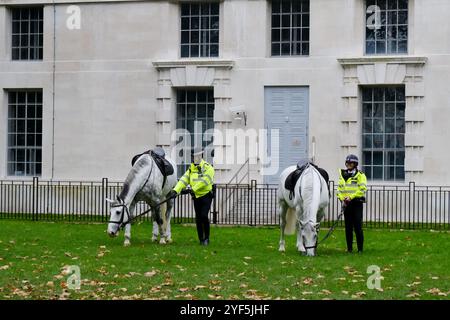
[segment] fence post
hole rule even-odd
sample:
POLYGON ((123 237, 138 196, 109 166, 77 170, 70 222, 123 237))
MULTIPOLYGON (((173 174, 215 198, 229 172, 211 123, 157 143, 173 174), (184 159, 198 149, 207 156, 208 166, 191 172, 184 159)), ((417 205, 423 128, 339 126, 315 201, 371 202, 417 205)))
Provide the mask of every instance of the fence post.
POLYGON ((212 192, 214 192, 214 197, 212 201, 213 201, 213 224, 217 224, 217 199, 218 195, 217 189, 217 185, 213 187, 216 189, 212 192))
POLYGON ((108 195, 108 178, 102 178, 102 196, 101 200, 102 214, 102 222, 104 222, 107 215, 107 210, 106 199, 108 195))
POLYGON ((255 180, 251 180, 250 192, 249 196, 250 196, 251 209, 250 207, 248 218, 248 225, 252 225, 252 215, 255 215, 256 218, 256 193, 255 195, 257 185, 257 181, 255 180))
POLYGON ((38 194, 39 178, 37 177, 33 177, 33 211, 32 209, 33 215, 33 221, 37 221, 38 219, 37 211, 38 209, 38 203, 39 197, 38 199, 38 194))
MULTIPOLYGON (((412 199, 412 207, 413 223, 413 227, 414 227, 415 209, 415 183, 414 181, 410 181, 409 184, 410 202, 410 209, 408 213, 408 228, 412 227, 411 226, 411 197, 412 199)), ((406 226, 406 222, 405 220, 405 224, 406 226)))

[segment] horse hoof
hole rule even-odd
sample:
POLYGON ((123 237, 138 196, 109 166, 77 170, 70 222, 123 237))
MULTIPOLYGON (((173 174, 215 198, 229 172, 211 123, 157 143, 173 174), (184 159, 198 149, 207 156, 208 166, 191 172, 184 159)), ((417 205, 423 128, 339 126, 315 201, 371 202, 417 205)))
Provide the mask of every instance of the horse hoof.
POLYGON ((280 247, 279 250, 279 252, 285 252, 285 247, 280 247))
POLYGON ((166 241, 168 242, 166 243, 172 243, 173 242, 172 238, 168 238, 166 241))
POLYGON ((157 242, 158 241, 158 237, 157 236, 153 236, 152 238, 152 242, 157 242))
POLYGON ((161 238, 159 243, 163 245, 167 243, 166 242, 165 239, 161 238))
POLYGON ((125 241, 124 243, 124 247, 127 247, 131 245, 132 244, 128 241, 125 241))

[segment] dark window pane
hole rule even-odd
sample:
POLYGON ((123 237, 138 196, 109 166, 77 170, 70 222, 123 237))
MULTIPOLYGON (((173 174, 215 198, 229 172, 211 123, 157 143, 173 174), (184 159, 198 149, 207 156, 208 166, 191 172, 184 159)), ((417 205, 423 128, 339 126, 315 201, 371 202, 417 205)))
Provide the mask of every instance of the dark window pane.
POLYGON ((302 17, 302 26, 305 27, 309 27, 309 14, 303 14, 302 17))
MULTIPOLYGON (((369 88, 363 88, 363 100, 364 102, 368 101, 366 102, 370 102, 372 101, 372 97, 373 89, 369 88)), ((365 106, 367 106, 366 104, 365 106)))
POLYGON ((16 149, 9 149, 8 152, 8 160, 9 162, 13 162, 17 161, 16 156, 16 149))
POLYGON ((272 42, 279 42, 280 40, 280 29, 272 29, 272 42))
POLYGON ((181 57, 189 57, 189 45, 182 45, 181 48, 181 57))
POLYGON ((406 24, 404 25, 408 24, 408 11, 404 10, 406 11, 399 11, 398 16, 398 24, 406 24))
POLYGON ((387 180, 394 180, 395 178, 395 167, 393 166, 388 166, 386 167, 385 168, 385 174, 384 179, 387 180))
POLYGON ((36 134, 35 139, 36 137, 36 146, 42 146, 42 134, 36 134))
POLYGON ((363 120, 363 133, 372 133, 372 120, 370 119, 367 119, 363 120))
POLYGON ((396 135, 396 148, 401 148, 402 150, 405 146, 404 139, 404 135, 402 134, 398 135, 396 135))
POLYGON ((391 151, 385 153, 385 165, 387 165, 394 166, 395 164, 395 152, 391 151))
POLYGON ((210 32, 210 39, 211 43, 218 43, 219 41, 219 32, 218 30, 214 30, 210 32))
POLYGON ((215 44, 214 44, 210 46, 210 56, 213 57, 217 57, 219 53, 219 45, 215 44))
POLYGON ((219 16, 212 16, 211 19, 211 29, 219 29, 219 16))
POLYGON ((284 55, 290 55, 290 43, 282 43, 281 46, 281 54, 284 55))
POLYGON ((35 146, 35 136, 32 134, 28 134, 26 137, 26 141, 28 142, 26 142, 27 146, 35 146))
POLYGON ((396 179, 399 180, 404 180, 405 178, 405 171, 403 166, 398 166, 400 167, 396 167, 396 179))
POLYGON ((399 0, 398 7, 400 9, 408 9, 408 0, 399 0))
POLYGON ((197 31, 191 31, 190 34, 190 43, 193 44, 198 44, 199 42, 199 32, 197 31))
POLYGON ((189 43, 189 32, 187 31, 182 31, 181 34, 181 42, 182 44, 189 43))
POLYGON ((395 148, 396 144, 395 146, 396 140, 396 136, 394 135, 385 135, 385 148, 395 148))
POLYGON ((366 53, 369 54, 374 54, 375 52, 375 41, 366 41, 366 53))
POLYGON ((191 29, 199 29, 199 19, 198 17, 195 17, 191 18, 191 26, 190 24, 191 29))
POLYGON ((392 10, 393 9, 397 9, 397 0, 388 0, 388 4, 387 8, 392 10))
POLYGON ((406 40, 402 41, 404 40, 398 42, 398 53, 407 53, 407 42, 406 40))
POLYGON ((290 39, 290 29, 282 29, 281 34, 282 32, 282 41, 289 41, 290 39))
POLYGON ((302 43, 302 55, 309 55, 309 43, 302 43))
POLYGON ((397 165, 402 165, 402 166, 404 165, 405 153, 404 151, 397 151, 396 154, 396 165, 399 166, 397 165))
POLYGON ((281 22, 280 15, 272 15, 272 27, 279 28, 281 25, 280 20, 281 22))
POLYGON ((373 135, 370 135, 366 134, 364 135, 363 136, 363 148, 367 148, 368 149, 372 148, 372 145, 373 135))
POLYGON ((384 90, 379 88, 375 88, 374 91, 374 101, 378 102, 382 102, 384 99, 384 90))
POLYGON ((386 45, 385 41, 376 41, 376 52, 377 54, 381 54, 386 52, 386 45))
POLYGON ((383 135, 375 135, 377 134, 373 135, 373 148, 378 149, 382 149, 383 147, 383 135))
POLYGON ((397 87, 396 94, 396 101, 398 102, 405 101, 405 92, 404 94, 405 90, 404 87, 399 87, 398 89, 397 87))
POLYGON ((282 23, 282 27, 287 28, 289 28, 291 25, 291 16, 289 15, 282 15, 282 20, 281 18, 282 23))
POLYGON ((190 56, 193 57, 198 57, 199 55, 199 45, 191 45, 190 50, 190 56))
POLYGON ((181 28, 182 30, 186 30, 189 29, 190 23, 189 25, 189 21, 190 21, 188 17, 185 17, 181 19, 181 28))
POLYGON ((386 103, 385 106, 385 117, 390 118, 396 117, 395 116, 395 103, 386 103))
POLYGON ((405 133, 405 122, 400 120, 397 120, 396 123, 396 133, 405 133))
POLYGON ((284 13, 290 13, 291 11, 291 3, 293 3, 289 0, 282 0, 281 7, 281 11, 284 13))
POLYGON ((395 133, 395 121, 394 119, 390 120, 386 119, 388 120, 385 120, 385 133, 395 133))
POLYGON ((383 167, 381 166, 374 166, 373 169, 373 179, 378 180, 384 179, 383 178, 383 167))
POLYGON ((302 31, 302 41, 309 41, 309 28, 303 28, 302 31))
POLYGON ((199 4, 196 4, 194 3, 190 5, 191 7, 191 13, 189 14, 194 15, 199 15, 200 11, 199 13, 199 4))
POLYGON ((280 51, 280 44, 278 43, 272 43, 272 55, 275 56, 279 56, 281 54, 280 51))
POLYGON ((374 103, 373 108, 373 117, 380 118, 384 117, 383 116, 383 103, 374 103))
POLYGON ((366 165, 371 165, 372 163, 372 152, 368 151, 364 152, 363 153, 363 163, 366 165))
POLYGON ((396 25, 397 23, 397 12, 395 11, 391 11, 389 12, 388 13, 388 19, 387 24, 390 25, 396 25))
POLYGON ((210 3, 211 9, 211 14, 214 15, 219 15, 219 3, 212 3, 211 5, 210 3))

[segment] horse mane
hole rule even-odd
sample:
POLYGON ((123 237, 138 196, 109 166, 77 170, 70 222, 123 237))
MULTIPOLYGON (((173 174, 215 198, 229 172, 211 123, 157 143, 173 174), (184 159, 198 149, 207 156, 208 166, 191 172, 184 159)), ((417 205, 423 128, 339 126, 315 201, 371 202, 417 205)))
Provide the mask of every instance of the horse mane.
POLYGON ((312 166, 308 166, 302 176, 300 180, 299 193, 302 198, 303 202, 303 217, 300 217, 301 221, 307 222, 310 221, 316 223, 317 218, 315 213, 317 212, 320 204, 320 198, 321 186, 320 173, 312 166), (319 186, 313 182, 316 175, 318 178, 319 186))
POLYGON ((126 178, 121 191, 119 195, 119 196, 123 201, 127 197, 131 189, 131 187, 138 183, 136 180, 136 176, 137 177, 139 172, 149 164, 153 161, 153 160, 149 154, 142 154, 137 160, 128 174, 126 178))

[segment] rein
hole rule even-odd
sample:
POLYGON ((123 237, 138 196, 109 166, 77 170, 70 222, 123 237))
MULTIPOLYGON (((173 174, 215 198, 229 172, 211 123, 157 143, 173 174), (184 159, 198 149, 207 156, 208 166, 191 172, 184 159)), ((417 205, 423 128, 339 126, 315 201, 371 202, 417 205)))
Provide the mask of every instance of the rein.
MULTIPOLYGON (((346 207, 342 206, 340 214, 339 214, 337 219, 335 222, 324 237, 323 237, 321 241, 316 240, 316 242, 314 246, 304 246, 305 249, 316 249, 319 243, 323 243, 334 231, 343 214, 344 214, 345 208, 346 207)), ((320 230, 317 230, 317 234, 319 231, 320 230)))

